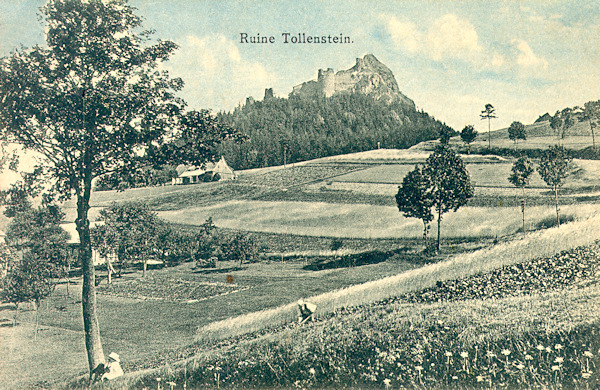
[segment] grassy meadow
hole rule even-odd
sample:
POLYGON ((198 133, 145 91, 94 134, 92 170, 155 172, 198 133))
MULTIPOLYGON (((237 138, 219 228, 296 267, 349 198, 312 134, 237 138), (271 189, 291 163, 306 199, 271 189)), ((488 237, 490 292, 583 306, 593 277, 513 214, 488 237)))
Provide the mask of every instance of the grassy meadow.
MULTIPOLYGON (((99 192, 93 192, 91 218, 110 202, 145 201, 177 229, 195 231, 209 216, 223 232, 250 231, 265 251, 262 262, 241 265, 237 262, 220 262, 216 269, 194 269, 190 262, 171 268, 150 270, 145 279, 138 270, 130 270, 108 287, 103 281, 98 288, 99 318, 105 353, 116 351, 121 355, 126 377, 94 388, 153 388, 171 381, 179 388, 251 387, 312 388, 409 388, 426 389, 463 388, 598 388, 599 348, 598 243, 600 235, 600 163, 595 160, 575 160, 559 198, 562 226, 556 227, 552 194, 536 173, 526 191, 526 234, 522 234, 521 194, 507 181, 513 158, 488 155, 463 155, 476 190, 468 206, 442 216, 442 251, 436 255, 423 252, 421 220, 404 218, 395 205, 397 186, 408 171, 428 157, 430 144, 405 150, 383 149, 240 173, 236 181, 99 192), (317 321, 303 326, 295 325, 297 299, 306 297, 318 304, 317 321), (531 286, 517 281, 523 274, 542 282, 531 286), (334 239, 341 239, 341 249, 332 249, 334 239), (571 269, 585 270, 566 279, 571 269), (554 266, 559 263, 570 264, 568 269, 554 266)), ((14 306, 0 305, 0 354, 6 357, 0 367, 0 389, 88 387, 76 378, 86 373, 79 297, 81 278, 74 276, 67 296, 64 281, 40 308, 40 329, 34 339, 32 309, 23 308, 13 329, 14 306)), ((529 140, 516 146, 526 148, 555 142, 540 125, 529 140)), ((499 131, 493 145, 515 147, 499 131)), ((583 131, 565 140, 565 146, 588 138, 583 131)), ((67 220, 74 220, 74 204, 66 203, 67 220)), ((488 143, 482 134, 479 140, 483 148, 488 143)), ((435 220, 429 237, 437 234, 435 220)))

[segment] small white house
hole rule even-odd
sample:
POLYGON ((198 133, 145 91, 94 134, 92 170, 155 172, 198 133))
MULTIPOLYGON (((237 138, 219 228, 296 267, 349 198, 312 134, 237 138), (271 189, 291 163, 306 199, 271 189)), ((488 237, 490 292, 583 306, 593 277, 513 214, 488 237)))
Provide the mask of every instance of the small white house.
MULTIPOLYGON (((208 181, 214 181, 216 176, 218 175, 218 180, 232 180, 236 178, 234 170, 228 165, 223 156, 222 156, 219 161, 215 163, 209 162, 200 167, 192 166, 184 170, 182 168, 178 177, 172 179, 172 185, 187 184, 193 184, 208 181)), ((178 172, 181 170, 178 166, 178 172)))

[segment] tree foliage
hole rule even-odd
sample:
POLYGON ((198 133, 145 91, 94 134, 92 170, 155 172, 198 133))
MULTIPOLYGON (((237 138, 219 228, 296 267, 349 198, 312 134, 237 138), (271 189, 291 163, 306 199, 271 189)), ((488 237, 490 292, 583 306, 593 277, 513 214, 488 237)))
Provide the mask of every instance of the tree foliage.
POLYGON ((142 203, 130 202, 126 203, 113 203, 108 207, 101 210, 98 220, 104 224, 92 228, 92 244, 104 255, 116 255, 119 267, 135 264, 142 264, 145 276, 148 260, 157 258, 161 243, 158 239, 161 222, 156 215, 147 205, 142 203))
POLYGON ((508 181, 516 187, 521 188, 525 187, 529 184, 530 176, 534 172, 534 168, 533 164, 529 158, 525 156, 520 156, 514 163, 511 169, 511 174, 508 178, 508 181))
POLYGON ((398 188, 398 192, 396 195, 396 202, 399 210, 405 217, 412 218, 419 218, 423 223, 424 227, 423 236, 426 241, 430 223, 434 220, 432 209, 434 202, 432 191, 432 187, 431 178, 426 175, 423 168, 418 165, 404 177, 402 183, 398 188))
POLYGON ((450 211, 456 211, 461 207, 467 204, 468 200, 473 196, 473 188, 471 185, 470 178, 463 161, 454 151, 452 148, 447 145, 439 144, 435 149, 433 153, 427 158, 424 170, 424 174, 430 179, 431 185, 431 189, 430 193, 433 201, 433 205, 438 217, 438 232, 437 245, 438 251, 440 246, 440 235, 442 215, 450 211))
POLYGON ((80 239, 79 260, 83 268, 82 306, 88 363, 91 372, 104 361, 95 303, 94 270, 91 257, 91 246, 88 213, 92 182, 95 177, 115 172, 126 174, 148 165, 171 163, 176 165, 182 163, 199 165, 212 156, 215 146, 226 138, 236 137, 237 132, 221 124, 207 111, 185 111, 185 102, 175 95, 184 86, 181 79, 171 77, 158 67, 161 62, 167 60, 177 47, 172 41, 150 42, 151 32, 142 30, 141 20, 124 0, 50 0, 41 10, 41 18, 46 24, 46 45, 16 50, 0 61, 0 139, 18 144, 42 157, 43 161, 33 170, 38 190, 45 183, 58 198, 77 197, 77 215, 76 224, 80 239))
POLYGON ((488 119, 488 148, 491 149, 491 119, 497 118, 493 105, 488 103, 487 105, 486 103, 484 110, 482 110, 480 116, 482 120, 488 119))
POLYGON ((526 140, 526 132, 525 127, 522 123, 518 121, 513 121, 515 122, 512 122, 508 129, 509 138, 516 144, 518 139, 526 140))
POLYGON ((525 188, 529 183, 531 174, 534 172, 534 168, 533 164, 529 158, 525 156, 520 156, 514 163, 511 169, 511 175, 508 177, 508 181, 516 187, 522 189, 523 193, 523 197, 521 201, 521 207, 523 218, 523 233, 526 230, 525 225, 525 188))
POLYGON ((560 139, 564 139, 567 135, 568 131, 575 123, 574 111, 570 108, 563 108, 565 109, 556 112, 554 116, 550 120, 550 125, 560 139))
POLYGON ((417 111, 398 102, 388 103, 363 94, 337 94, 327 98, 323 96, 299 96, 293 95, 288 98, 270 98, 263 101, 249 102, 228 113, 219 113, 219 119, 249 136, 249 140, 241 144, 233 141, 224 142, 219 148, 220 152, 234 169, 243 169, 286 164, 328 156, 374 149, 380 144, 383 148, 407 148, 422 141, 438 139, 441 128, 450 128, 422 111, 417 111))
POLYGON ((569 167, 572 160, 567 150, 563 146, 555 145, 550 147, 542 153, 537 170, 540 175, 547 185, 553 188, 555 199, 555 203, 557 219, 557 225, 560 225, 558 201, 558 188, 562 186, 569 172, 569 167))
POLYGON ((588 121, 590 125, 591 132, 592 138, 592 146, 594 150, 596 149, 595 136, 595 130, 599 127, 600 123, 600 100, 592 101, 586 102, 582 108, 579 108, 581 111, 580 121, 588 121))
POLYGON ((461 140, 467 145, 468 153, 469 155, 470 153, 470 144, 475 141, 476 137, 477 139, 478 132, 475 130, 473 125, 466 125, 462 130, 460 133, 461 140))

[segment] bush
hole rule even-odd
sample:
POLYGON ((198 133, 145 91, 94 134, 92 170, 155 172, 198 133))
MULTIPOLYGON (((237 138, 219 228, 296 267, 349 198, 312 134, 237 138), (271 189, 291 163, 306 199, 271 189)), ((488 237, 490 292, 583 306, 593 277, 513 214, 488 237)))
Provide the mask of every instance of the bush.
POLYGON ((223 255, 222 260, 239 260, 241 266, 244 262, 252 263, 258 260, 259 249, 255 239, 249 234, 239 232, 227 240, 228 241, 222 243, 221 247, 223 255))

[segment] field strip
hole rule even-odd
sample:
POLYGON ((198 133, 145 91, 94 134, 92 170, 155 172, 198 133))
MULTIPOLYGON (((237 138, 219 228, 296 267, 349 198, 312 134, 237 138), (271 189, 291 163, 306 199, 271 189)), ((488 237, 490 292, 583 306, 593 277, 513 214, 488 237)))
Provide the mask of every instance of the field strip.
MULTIPOLYGON (((600 215, 596 214, 591 218, 540 231, 533 232, 508 242, 500 243, 491 247, 455 256, 444 262, 429 265, 393 276, 326 293, 308 298, 318 306, 317 315, 330 313, 341 307, 357 306, 371 303, 412 291, 417 291, 434 286, 437 281, 452 280, 490 271, 508 265, 524 262, 535 258, 551 256, 559 252, 594 243, 600 238, 600 215)), ((267 327, 280 325, 294 320, 296 316, 296 302, 276 308, 252 313, 216 322, 199 329, 197 339, 230 337, 261 330, 267 327)))

